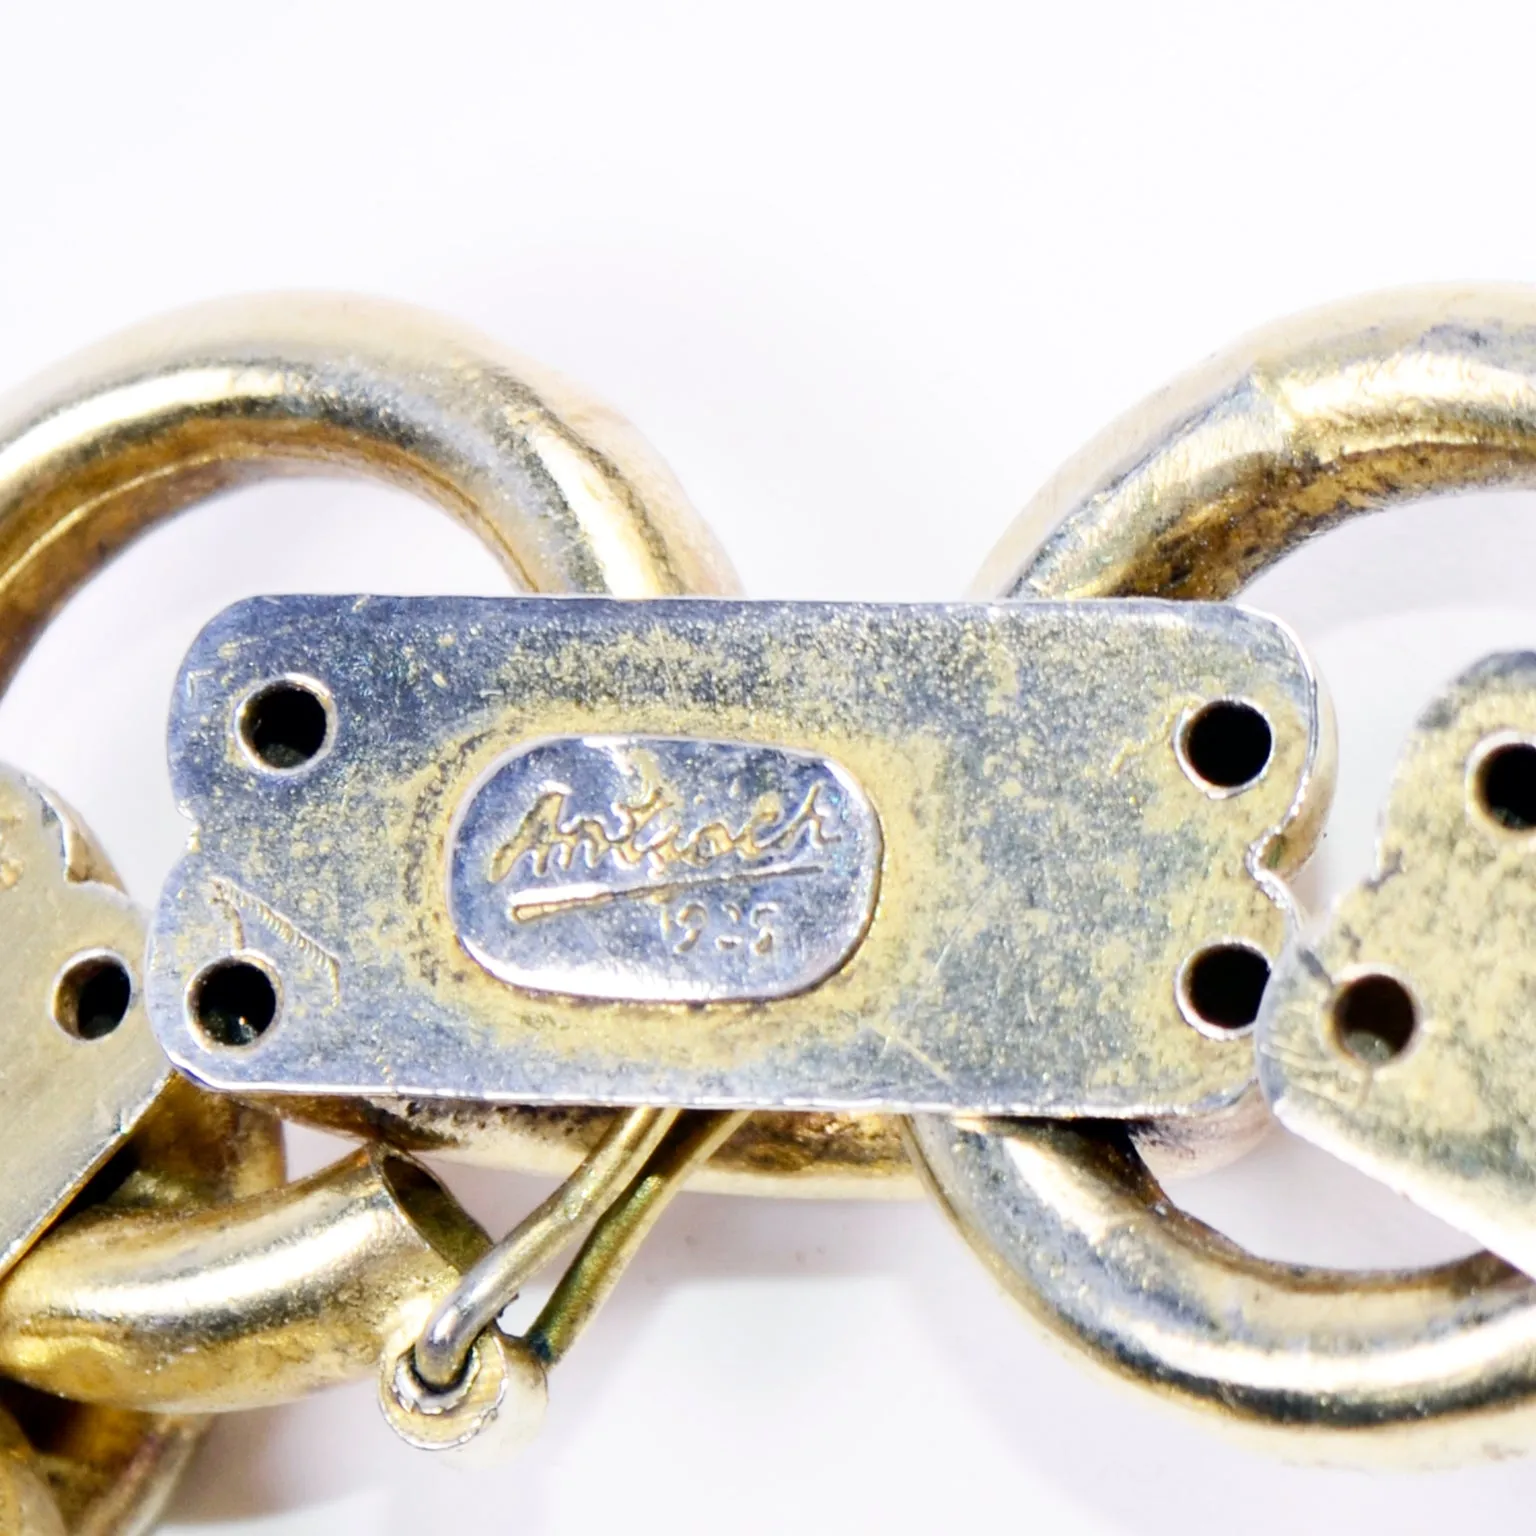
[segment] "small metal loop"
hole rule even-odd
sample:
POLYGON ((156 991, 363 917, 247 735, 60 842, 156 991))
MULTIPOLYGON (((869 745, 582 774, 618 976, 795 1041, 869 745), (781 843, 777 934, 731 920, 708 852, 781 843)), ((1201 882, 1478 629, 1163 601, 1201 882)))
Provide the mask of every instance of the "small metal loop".
POLYGON ((692 1176, 749 1117, 744 1111, 692 1111, 680 1116, 645 1166, 598 1221, 525 1337, 540 1359, 550 1366, 561 1360, 606 1299, 659 1217, 692 1176))
MULTIPOLYGON (((1169 1207, 1160 1190, 1117 1136, 1028 1123, 993 1129, 925 1116, 912 1123, 913 1150, 954 1222, 1010 1292, 1057 1337, 1171 1401, 1215 1415, 1225 1424, 1281 1437, 1286 1453, 1347 1462, 1411 1458, 1417 1463, 1512 1453, 1536 1442, 1536 1286, 1486 1254, 1437 1271, 1352 1275, 1265 1264, 1169 1207)), ((1350 516, 1439 490, 1536 482, 1536 290, 1497 288, 1411 291, 1330 308, 1261 332, 1163 392, 1087 447, 1038 496, 998 545, 977 585, 1009 597, 1229 596, 1302 540, 1350 516)))
POLYGON ((595 1219, 634 1178, 678 1116, 675 1110, 641 1108, 619 1115, 601 1142, 567 1181, 467 1272, 458 1286, 439 1304, 414 1345, 412 1360, 416 1376, 429 1388, 446 1392, 460 1380, 476 1341, 516 1298, 523 1284, 534 1275, 590 1222, 595 1219))
POLYGON ((442 1305, 416 1344, 386 1354, 380 1374, 380 1401, 386 1421, 408 1443, 472 1465, 496 1461, 516 1451, 535 1433, 543 1415, 548 1369, 558 1362, 601 1307, 658 1218, 691 1177, 749 1117, 745 1111, 631 1111, 569 1182, 466 1276, 462 1300, 457 1292, 442 1305), (528 1332, 519 1338, 506 1335, 493 1323, 492 1303, 507 1297, 508 1281, 529 1278, 594 1210, 607 1205, 528 1332), (438 1382, 422 1379, 423 1343, 438 1382), (470 1331, 473 1321, 484 1318, 490 1325, 470 1331), (627 1176, 625 1187, 614 1196, 620 1174, 627 1176), (464 1336, 470 1336, 469 1350, 460 1354, 464 1336), (454 1376, 439 1386, 451 1363, 454 1376))
POLYGON ((524 1341, 508 1338, 493 1326, 476 1337, 456 1383, 445 1389, 428 1388, 416 1371, 411 1349, 383 1357, 379 1399, 386 1422, 408 1444, 464 1466, 486 1466, 500 1463, 523 1448, 541 1428, 547 1403, 547 1376, 544 1364, 524 1341))

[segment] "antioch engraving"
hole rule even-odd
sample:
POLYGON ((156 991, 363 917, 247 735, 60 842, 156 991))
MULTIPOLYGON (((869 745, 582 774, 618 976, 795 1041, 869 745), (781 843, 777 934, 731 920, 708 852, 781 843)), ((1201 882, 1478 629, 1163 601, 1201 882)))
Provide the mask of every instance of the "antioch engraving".
POLYGON ((448 883, 451 914, 465 949, 496 977, 530 989, 605 999, 695 1001, 780 997, 812 987, 844 963, 867 927, 877 889, 880 843, 875 812, 847 774, 824 758, 778 748, 707 740, 595 736, 545 740, 500 761, 471 792, 451 842, 448 883))

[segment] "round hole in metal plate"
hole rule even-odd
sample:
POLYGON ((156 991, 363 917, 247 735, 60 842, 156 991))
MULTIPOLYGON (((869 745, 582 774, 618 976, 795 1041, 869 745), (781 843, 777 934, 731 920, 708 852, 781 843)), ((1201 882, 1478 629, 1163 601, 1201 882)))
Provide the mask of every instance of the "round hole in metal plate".
POLYGON ((1179 1006, 1186 1019, 1203 1033, 1222 1038, 1251 1028, 1257 1018, 1270 974, 1270 962, 1260 951, 1244 943, 1230 941, 1209 946, 1190 956, 1180 971, 1177 988, 1179 1006))
POLYGON ((1418 1010, 1412 994, 1400 980, 1383 972, 1370 972, 1343 982, 1335 993, 1329 1013, 1335 1042, 1345 1053, 1366 1066, 1379 1067, 1402 1055, 1412 1042, 1418 1026, 1418 1010))
POLYGON ((255 1044, 267 1031, 276 1019, 279 1001, 276 982, 266 966, 251 957, 232 957, 209 964, 193 981, 188 991, 188 1010, 193 1025, 214 1045, 226 1048, 241 1048, 255 1044))
POLYGON ((238 713, 237 730, 248 753, 261 767, 278 772, 291 772, 315 761, 328 747, 333 731, 333 711, 318 686, 300 678, 282 678, 260 687, 245 700, 238 713))
POLYGON ((1185 720, 1180 736, 1180 756, 1188 774, 1203 788, 1228 795, 1246 788, 1261 778, 1273 754, 1274 738, 1270 722, 1261 710, 1244 700, 1226 699, 1209 703, 1185 720))
POLYGON ((1536 830, 1536 743, 1514 741, 1495 747, 1481 759, 1474 776, 1475 792, 1480 806, 1493 821, 1506 830, 1521 833, 1536 830))
POLYGON ((131 1006, 134 990, 133 977, 125 961, 111 951, 92 951, 75 956, 61 971, 55 983, 52 1004, 54 1020, 65 1033, 84 1041, 93 1041, 111 1034, 122 1024, 131 1006))

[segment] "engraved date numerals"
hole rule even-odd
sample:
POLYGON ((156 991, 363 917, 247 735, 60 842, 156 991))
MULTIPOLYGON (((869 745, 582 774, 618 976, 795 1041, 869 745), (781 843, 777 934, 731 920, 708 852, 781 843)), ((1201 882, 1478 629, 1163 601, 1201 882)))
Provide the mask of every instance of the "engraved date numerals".
POLYGON ((662 907, 660 919, 663 938, 671 941, 672 953, 684 956, 704 944, 723 954, 740 951, 756 957, 768 957, 773 951, 777 937, 774 922, 779 910, 776 903, 764 902, 745 906, 728 900, 712 901, 691 898, 681 903, 662 907))

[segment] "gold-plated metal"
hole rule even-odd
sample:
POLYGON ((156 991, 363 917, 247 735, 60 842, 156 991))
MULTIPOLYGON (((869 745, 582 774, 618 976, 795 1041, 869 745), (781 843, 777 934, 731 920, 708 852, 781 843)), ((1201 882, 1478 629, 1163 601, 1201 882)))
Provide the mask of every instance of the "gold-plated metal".
POLYGON ((0 1530, 11 1536, 68 1536, 62 1515, 49 1489, 32 1448, 12 1417, 0 1409, 0 1530))
MULTIPOLYGON (((70 1536, 138 1536, 152 1527, 194 1451, 208 1420, 198 1415, 150 1412, 70 1402, 0 1379, 0 1399, 20 1423, 70 1536)), ((93 1182, 89 1195, 102 1209, 151 1215, 170 1221, 213 1204, 252 1197, 281 1183, 284 1170, 279 1123, 262 1112, 202 1092, 173 1077, 124 1147, 93 1182)), ((35 1253, 26 1256, 16 1274, 24 1273, 35 1253)), ((70 1216, 56 1230, 67 1231, 70 1216)))
POLYGON ((173 1412, 231 1411, 285 1401, 373 1371, 387 1342, 418 1328, 489 1244, 485 1236, 420 1165, 396 1152, 373 1146, 308 1178, 231 1204, 186 1211, 137 1211, 109 1205, 83 1212, 41 1240, 0 1289, 0 1372, 36 1388, 80 1401, 173 1412))
POLYGON ((693 1111, 681 1116, 643 1169, 597 1223, 525 1337, 540 1359, 552 1366, 563 1357, 602 1304, 660 1216, 698 1167, 707 1162, 739 1127, 747 1115, 738 1111, 693 1111))
MULTIPOLYGON (((276 1123, 258 1112, 222 1105, 172 1078, 147 1027, 137 996, 144 923, 120 890, 109 862, 69 809, 10 770, 0 770, 0 913, 6 937, 0 955, 6 1066, 0 1081, 0 1166, 6 1174, 0 1194, 0 1273, 16 1259, 110 1156, 117 1155, 118 1196, 173 1222, 188 1205, 261 1189, 282 1179, 276 1123)), ((196 1445, 202 1421, 194 1417, 65 1404, 0 1383, 0 1401, 8 1401, 27 1429, 16 1428, 0 1471, 0 1528, 121 1536, 144 1529, 164 1503, 196 1445)))
POLYGON ((1536 1039, 1536 677, 1536 654, 1493 656, 1464 675, 1421 715, 1397 768, 1379 844, 1376 873, 1333 905, 1324 923, 1287 954, 1272 983, 1258 1037, 1263 1090, 1284 1125, 1405 1194, 1529 1273, 1536 1273, 1536 1091, 1530 1072, 1536 1039))
POLYGON ((0 1091, 0 1272, 4 1273, 132 1130, 168 1081, 170 1070, 143 1014, 140 967, 144 949, 144 923, 67 807, 11 770, 0 767, 0 988, 4 1065, 0 1091))
MULTIPOLYGON (((314 469, 374 475, 416 488, 470 525, 519 579, 581 591, 612 590, 631 595, 729 588, 731 573, 667 476, 620 421, 561 383, 425 316, 363 301, 277 299, 206 307, 148 325, 65 365, 0 416, 0 683, 57 607, 133 534, 215 490, 273 473, 314 469)), ((183 1414, 59 1403, 28 1388, 7 1385, 67 1531, 120 1536, 146 1528, 197 1441, 203 1411, 281 1398, 372 1364, 385 1331, 410 1337, 457 1275, 437 1258, 433 1284, 421 1284, 426 1252, 410 1221, 387 1219, 407 1162, 391 1158, 366 1175, 355 1167, 262 1200, 282 1174, 275 1125, 265 1114, 214 1101, 173 1079, 91 1198, 112 1194, 57 1228, 10 1280, 6 1334, 16 1370, 37 1385, 149 1406, 175 1399, 183 1414), (318 1321, 337 1293, 366 1304, 318 1321), (285 1275, 283 1261, 312 1257, 285 1275)), ((858 1169, 895 1167, 888 1125, 863 1117, 827 1117, 759 1129, 752 1166, 837 1169, 845 1142, 858 1169)), ((549 1145, 548 1122, 521 1138, 514 1112, 491 1127, 502 1146, 549 1145)), ((100 880, 106 867, 71 846, 70 876, 100 880)), ((428 1117, 413 1132, 432 1140, 460 1139, 457 1125, 439 1132, 428 1117)), ((580 1137, 558 1128, 559 1156, 580 1157, 580 1137)), ((410 1126, 411 1106, 395 1103, 385 1111, 410 1126)))
MULTIPOLYGON (((1536 1440, 1536 1286, 1488 1255, 1420 1273, 1356 1276, 1265 1264, 1169 1208, 1157 1185, 1110 1135, 1020 1122, 1003 1128, 919 1118, 913 1143, 951 1218, 1008 1289, 1054 1336, 1115 1372, 1227 1425, 1278 1438, 1285 1453, 1310 1459, 1443 1461, 1516 1452, 1536 1440)), ((1228 596, 1303 538, 1348 517, 1431 491, 1478 485, 1536 483, 1536 291, 1513 288, 1419 290, 1338 306, 1259 333, 1158 396, 1085 449, 1029 506, 982 572, 981 590, 1013 596, 1228 596)))
POLYGON ((282 473, 362 474, 401 485, 442 506, 478 534, 522 586, 639 596, 727 589, 735 583, 728 565, 667 470, 624 420, 554 374, 438 317, 387 302, 340 296, 275 295, 198 306, 139 326, 75 357, 33 383, 0 415, 0 598, 14 617, 0 645, 0 674, 8 676, 41 626, 91 571, 143 529, 221 489, 282 473))
POLYGON ((1358 298, 1278 322, 1249 336, 1160 391, 1093 439, 1044 486, 1000 539, 973 585, 978 596, 1228 598, 1298 544, 1349 517, 1448 489, 1536 484, 1536 289, 1516 284, 1408 289, 1358 298))
MULTIPOLYGON (((376 1150, 288 1191, 262 1192, 277 1173, 259 1116, 229 1107, 247 1129, 205 1167, 178 1139, 177 1117, 206 1113, 185 1084, 171 1083, 101 1187, 112 1192, 45 1235, 0 1290, 0 1370, 82 1398, 136 1406, 198 1411, 279 1400, 384 1362, 380 1391, 389 1421, 414 1444, 458 1452, 526 1438, 543 1410, 546 1371, 565 1354, 674 1192, 744 1126, 742 1111, 619 1122, 564 1200, 534 1215, 468 1292, 463 1274, 485 1254, 486 1239, 407 1158, 376 1150), (487 1326, 487 1306, 607 1202, 622 1173, 634 1176, 597 1221, 545 1309, 520 1341, 487 1326), (448 1296, 456 1303, 425 1355, 416 1340, 448 1296), (220 1180, 236 1205, 206 1206, 220 1180)), ((1491 1254, 1416 1273, 1356 1275, 1263 1263, 1169 1207, 1124 1134, 1088 1127, 920 1116, 910 1128, 918 1160, 952 1218, 1013 1294, 1060 1339, 1168 1399, 1320 1459, 1446 1461, 1524 1449, 1536 1435, 1536 1284, 1491 1254)), ((1250 342, 1112 433, 1050 487, 989 569, 1010 596, 1225 595, 1302 538, 1352 513, 1448 485, 1536 483, 1536 295, 1496 290, 1399 297, 1316 318, 1250 342), (1030 538, 1065 513, 1032 557, 1030 538)), ((1297 1120, 1529 1259, 1519 1222, 1496 1228, 1488 1196, 1448 1166, 1468 1117, 1404 1128, 1457 1071, 1487 1097, 1495 1070, 1490 1016, 1521 1018, 1525 972, 1414 984, 1411 967, 1442 941, 1429 892, 1474 890, 1491 903, 1500 963, 1528 925, 1518 867, 1530 829, 1503 819, 1484 791, 1492 755, 1536 739, 1536 659, 1480 672, 1419 733, 1380 878, 1343 911, 1314 968, 1298 958, 1267 1026, 1281 1109, 1324 1080, 1285 1030, 1304 1028, 1336 1057, 1351 1046, 1341 998, 1358 965, 1406 986, 1417 1037, 1394 1061, 1349 1066, 1354 1105, 1325 1085, 1297 1120), (1437 1058, 1435 1021, 1476 1015, 1485 1031, 1437 1058), (1391 951, 1370 949, 1375 907, 1397 913, 1391 951)), ((448 491, 424 466, 442 462, 466 480, 488 463, 448 433, 425 450, 397 412, 307 354, 294 376, 230 408, 239 429, 225 442, 196 380, 210 366, 226 392, 239 345, 226 335, 213 364, 194 346, 181 353, 170 412, 144 378, 104 374, 115 413, 149 402, 121 442, 108 433, 96 458, 60 460, 74 494, 103 474, 78 516, 105 548, 261 456, 343 460, 430 490, 472 521, 492 502, 448 491), (187 479, 188 445, 213 446, 187 479)), ((484 431, 489 456, 509 457, 501 427, 520 432, 504 557, 525 578, 664 590, 725 578, 704 559, 669 563, 673 536, 609 485, 584 507, 599 446, 519 400, 484 431), (545 494, 559 504, 532 532, 517 521, 545 494), (593 530, 634 515, 634 528, 607 541, 593 530)), ((50 502, 6 501, 7 475, 48 465, 50 431, 72 442, 91 421, 65 402, 0 442, 0 585, 39 623, 87 567, 33 562, 50 502)), ((458 1145, 552 1131, 558 1160, 574 1159, 615 1125, 609 1116, 446 1107, 435 1120, 388 1100, 314 1112, 458 1145)), ((51 1469, 47 1447, 0 1436, 0 1489, 43 1535, 136 1527, 158 1492, 101 1527, 82 1474, 51 1469)), ((835 1162, 841 1146, 877 1146, 882 1135, 839 1118, 819 1143, 789 1132, 765 1161, 831 1153, 835 1176, 890 1163, 884 1151, 835 1162)), ((1266 878, 1295 868, 1317 827, 1309 817, 1263 861, 1266 878)), ((1490 1187, 1506 1201, 1524 1198, 1527 1163, 1519 1146, 1490 1187)), ((167 1467, 192 1443, 194 1419, 159 1419, 167 1467)), ((272 361, 248 355, 234 374, 258 376, 272 361)), ((66 548, 76 524, 52 502, 66 548)), ((1474 1153, 1490 1168, 1497 1125, 1474 1153)))
MULTIPOLYGON (((569 1201, 562 1203, 563 1190, 528 1220, 465 1288, 475 1294, 463 1315, 476 1321, 487 1314, 489 1296, 504 1297, 507 1281, 532 1275, 602 1200, 607 1206, 526 1335, 512 1338, 494 1325, 481 1330, 451 1381, 430 1382, 419 1371, 423 1343, 385 1353, 379 1381, 381 1407, 387 1421, 406 1442, 472 1465, 493 1463, 520 1449, 540 1427, 546 1398, 548 1369, 558 1362, 597 1312, 667 1205, 747 1117, 738 1111, 638 1112, 627 1114, 571 1180, 569 1201), (621 1172, 633 1175, 614 1199, 613 1188, 621 1172)), ((437 1314, 449 1320, 440 1337, 443 1347, 465 1331, 446 1305, 437 1314)), ((440 1346, 428 1354, 429 1366, 440 1379, 451 1354, 440 1346)))
POLYGON ((416 1342, 410 1360, 416 1376, 430 1389, 446 1390, 459 1381, 475 1342, 516 1297, 521 1287, 606 1208, 642 1169, 677 1117, 677 1110, 642 1108, 618 1116, 605 1136, 574 1174, 465 1274, 458 1286, 439 1303, 416 1342))
POLYGON ((414 1368, 411 1351, 384 1354, 380 1383, 380 1404, 386 1421, 407 1444, 461 1466, 495 1466, 523 1448, 540 1430, 547 1402, 547 1375, 544 1363, 524 1340, 508 1337, 493 1327, 476 1337, 458 1379, 444 1388, 427 1387, 414 1368))
MULTIPOLYGON (((553 379, 537 379, 473 337, 393 306, 335 300, 274 299, 192 310, 148 325, 70 362, 0 410, 0 684, 7 680, 55 609, 131 536, 208 493, 273 472, 307 469, 379 474, 422 490, 474 527, 524 578, 588 588, 646 592, 729 585, 729 572, 668 477, 618 420, 553 379)), ((125 1536, 148 1526, 194 1446, 202 1421, 194 1416, 72 1406, 8 1388, 70 1532, 125 1536)), ((125 1154, 134 1170, 112 1199, 146 1211, 255 1194, 282 1179, 275 1122, 265 1115, 216 1103, 172 1081, 125 1154)), ((71 844, 69 875, 78 880, 108 881, 110 867, 71 844)))
MULTIPOLYGON (((549 591, 605 592, 634 597, 736 589, 730 566, 664 466, 624 420, 562 379, 438 317, 390 303, 339 296, 278 295, 197 306, 142 325, 68 361, 0 408, 0 686, 7 680, 52 612, 118 549, 145 529, 214 492, 278 473, 339 473, 378 477, 417 491, 461 520, 497 554, 515 581, 549 591)), ((755 1119, 700 1179, 700 1187, 826 1195, 915 1192, 893 1122, 867 1115, 788 1116, 755 1119)), ((317 1124, 502 1166, 569 1173, 590 1149, 611 1116, 431 1105, 384 1099, 376 1104, 318 1103, 309 1107, 317 1124)))
POLYGON ((71 1404, 49 1396, 8 1388, 5 1395, 17 1400, 18 1415, 27 1423, 27 1436, 69 1536, 140 1536, 153 1530, 197 1448, 208 1420, 197 1416, 146 1414, 128 1410, 71 1404))
MULTIPOLYGON (((567 1178, 600 1143, 620 1112, 586 1107, 531 1107, 514 1110, 461 1099, 406 1103, 392 1098, 323 1099, 284 1095, 280 1103, 284 1116, 339 1134, 377 1138, 405 1151, 467 1160, 482 1166, 567 1178)), ((748 1118, 709 1163, 695 1172, 689 1187, 700 1192, 738 1196, 778 1195, 815 1199, 912 1199, 922 1193, 895 1119, 885 1115, 797 1112, 757 1112, 748 1118)), ((1254 1094, 1248 1109, 1262 1115, 1262 1102, 1254 1094)))
POLYGON ((968 1122, 924 1118, 914 1122, 920 1154, 942 1208, 998 1281, 1049 1338, 1123 1383, 1136 1386, 1257 1448, 1297 1461, 1354 1466, 1434 1467, 1523 1454, 1536 1438, 1536 1289, 1525 1276, 1488 1253, 1431 1269, 1366 1273, 1303 1267, 1258 1259, 1172 1205, 1123 1134, 1038 1122, 968 1122))

